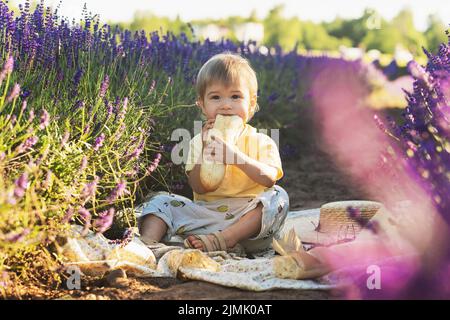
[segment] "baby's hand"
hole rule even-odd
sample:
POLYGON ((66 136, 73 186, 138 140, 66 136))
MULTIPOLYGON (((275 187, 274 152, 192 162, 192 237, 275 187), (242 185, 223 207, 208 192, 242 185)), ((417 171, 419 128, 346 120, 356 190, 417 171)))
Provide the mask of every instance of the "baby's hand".
POLYGON ((204 152, 204 156, 206 160, 219 162, 225 164, 236 164, 236 160, 239 153, 239 150, 234 146, 228 143, 218 136, 212 135, 212 142, 205 147, 204 152))
POLYGON ((204 150, 206 145, 206 140, 208 132, 208 130, 212 129, 214 126, 215 119, 208 119, 204 124, 202 128, 202 150, 204 150))

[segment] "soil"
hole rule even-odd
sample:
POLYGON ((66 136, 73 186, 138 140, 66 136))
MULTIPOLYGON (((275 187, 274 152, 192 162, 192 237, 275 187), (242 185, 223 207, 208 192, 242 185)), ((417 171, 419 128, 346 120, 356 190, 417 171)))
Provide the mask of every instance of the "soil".
MULTIPOLYGON (((18 295, 13 298, 30 299, 139 299, 150 300, 211 299, 217 300, 222 299, 249 299, 253 300, 262 299, 268 300, 333 299, 339 297, 338 293, 320 290, 278 290, 263 292, 253 292, 224 287, 200 281, 187 281, 171 278, 151 278, 141 279, 129 277, 122 283, 114 284, 106 279, 83 279, 81 290, 68 290, 63 288, 50 290, 37 287, 18 288, 18 295)), ((277 183, 288 192, 290 199, 290 210, 296 210, 307 209, 320 207, 324 203, 339 200, 364 199, 364 193, 350 182, 349 177, 335 166, 330 158, 326 153, 318 140, 313 134, 314 129, 311 125, 310 119, 305 118, 294 126, 288 126, 280 130, 280 150, 282 157, 284 177, 277 183)))

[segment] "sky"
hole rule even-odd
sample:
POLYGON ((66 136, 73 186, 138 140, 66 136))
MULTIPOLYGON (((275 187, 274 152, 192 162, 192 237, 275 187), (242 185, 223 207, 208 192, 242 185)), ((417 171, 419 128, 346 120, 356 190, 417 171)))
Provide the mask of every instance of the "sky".
MULTIPOLYGON (((178 15, 185 21, 206 18, 221 18, 233 15, 248 16, 254 9, 259 18, 263 18, 271 8, 280 3, 285 5, 284 16, 289 17, 296 16, 303 20, 310 20, 316 22, 331 21, 337 16, 344 18, 353 18, 360 17, 364 9, 368 7, 376 9, 385 19, 390 19, 396 15, 398 11, 407 6, 413 10, 416 28, 423 31, 426 27, 428 14, 437 13, 445 24, 450 24, 450 0, 318 0, 312 1, 300 0, 170 0, 62 0, 60 12, 63 16, 79 19, 85 2, 89 12, 100 14, 101 21, 112 21, 117 22, 131 20, 135 11, 150 11, 157 15, 174 18, 178 15)), ((44 0, 44 4, 56 6, 61 0, 44 0)), ((22 0, 12 0, 16 4, 25 2, 22 0)))

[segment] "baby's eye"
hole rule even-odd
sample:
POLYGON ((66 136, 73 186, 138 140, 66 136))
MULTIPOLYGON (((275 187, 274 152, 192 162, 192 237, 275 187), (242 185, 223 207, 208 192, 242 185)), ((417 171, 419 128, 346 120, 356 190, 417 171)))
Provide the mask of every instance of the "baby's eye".
POLYGON ((233 95, 232 98, 235 99, 239 99, 242 97, 238 95, 233 95))
POLYGON ((215 95, 210 98, 212 99, 219 99, 221 98, 217 95, 215 95))

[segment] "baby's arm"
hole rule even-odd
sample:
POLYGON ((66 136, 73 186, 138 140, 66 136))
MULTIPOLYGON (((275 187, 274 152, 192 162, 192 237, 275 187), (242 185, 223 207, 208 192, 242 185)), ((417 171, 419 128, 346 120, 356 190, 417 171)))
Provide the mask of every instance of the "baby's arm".
POLYGON ((242 170, 246 175, 257 183, 267 187, 272 187, 276 182, 277 172, 277 168, 266 164, 256 160, 248 156, 244 152, 236 151, 237 161, 236 166, 242 170))
POLYGON ((192 170, 188 172, 188 182, 191 187, 193 191, 199 194, 203 194, 205 193, 214 191, 218 189, 220 185, 217 188, 213 189, 206 189, 202 184, 200 178, 200 172, 201 164, 195 164, 192 170))

